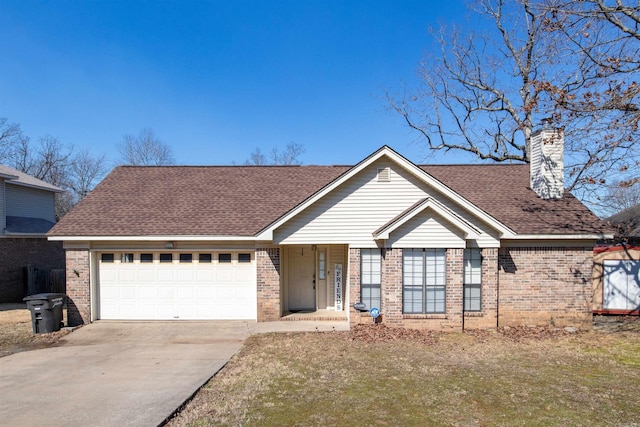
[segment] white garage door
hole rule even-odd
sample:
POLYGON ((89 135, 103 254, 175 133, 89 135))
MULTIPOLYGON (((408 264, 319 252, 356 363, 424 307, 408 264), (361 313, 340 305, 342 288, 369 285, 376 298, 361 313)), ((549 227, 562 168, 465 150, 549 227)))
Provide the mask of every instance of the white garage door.
POLYGON ((231 253, 150 253, 105 252, 98 254, 99 281, 98 285, 100 318, 116 320, 212 320, 257 319, 257 301, 256 270, 254 253, 245 252, 231 253))
POLYGON ((603 300, 603 308, 611 310, 636 310, 640 309, 640 261, 634 260, 604 260, 604 269, 605 275, 604 279, 603 300))

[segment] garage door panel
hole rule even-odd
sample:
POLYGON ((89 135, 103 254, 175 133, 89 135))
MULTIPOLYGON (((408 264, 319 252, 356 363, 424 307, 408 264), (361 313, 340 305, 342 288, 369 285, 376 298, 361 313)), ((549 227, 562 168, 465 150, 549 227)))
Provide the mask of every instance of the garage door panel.
MULTIPOLYGON (((256 270, 254 264, 182 263, 168 264, 140 263, 136 254, 134 263, 98 263, 100 319, 158 320, 187 319, 257 319, 256 270)), ((157 251, 153 258, 158 259, 157 251)), ((115 260, 119 259, 116 253, 115 260)))
POLYGON ((181 269, 177 271, 177 280, 180 282, 191 282, 195 281, 195 271, 194 271, 190 269, 181 269))
POLYGON ((146 282, 154 283, 157 279, 155 270, 150 268, 139 268, 138 271, 138 277, 137 279, 139 283, 146 282))
POLYGON ((196 275, 196 279, 198 283, 212 283, 214 280, 214 273, 213 269, 206 267, 202 268, 198 268, 196 275))
POLYGON ((135 283, 136 279, 136 272, 133 268, 129 267, 127 268, 123 268, 119 269, 117 276, 117 280, 121 283, 135 283))
POLYGON ((233 280, 233 270, 230 268, 220 268, 216 271, 215 280, 217 282, 232 282, 233 280))

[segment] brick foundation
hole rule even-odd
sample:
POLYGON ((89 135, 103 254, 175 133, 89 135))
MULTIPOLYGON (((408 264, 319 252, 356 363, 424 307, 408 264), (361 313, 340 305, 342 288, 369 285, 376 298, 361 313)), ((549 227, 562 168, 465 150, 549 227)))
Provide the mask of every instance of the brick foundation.
POLYGON ((280 252, 280 248, 258 248, 256 251, 257 273, 257 299, 258 303, 257 312, 257 321, 272 321, 279 320, 281 315, 281 301, 280 296, 281 292, 280 279, 281 275, 280 252))
POLYGON ((90 283, 90 254, 88 249, 66 249, 66 256, 67 298, 68 309, 67 312, 69 326, 76 326, 91 322, 90 283))
POLYGON ((592 306, 592 248, 567 248, 541 247, 539 248, 501 248, 499 254, 499 325, 536 325, 577 326, 584 329, 590 329, 592 320, 591 310, 592 306))
POLYGON ((2 238, 0 242, 0 303, 20 303, 26 295, 24 268, 27 264, 31 264, 40 269, 63 269, 65 264, 65 257, 62 242, 51 242, 44 238, 2 238))

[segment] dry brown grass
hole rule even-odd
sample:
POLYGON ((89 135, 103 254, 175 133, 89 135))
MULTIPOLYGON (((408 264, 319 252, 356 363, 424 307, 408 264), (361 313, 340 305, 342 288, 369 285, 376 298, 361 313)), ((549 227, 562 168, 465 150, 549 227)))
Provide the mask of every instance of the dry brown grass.
POLYGON ((294 426, 321 425, 352 425, 409 426, 440 425, 463 426, 508 425, 565 425, 588 426, 613 425, 639 425, 640 401, 637 397, 637 385, 640 380, 640 334, 638 328, 616 333, 595 332, 571 334, 564 331, 520 328, 490 332, 462 333, 417 333, 397 332, 371 325, 364 329, 341 332, 295 334, 270 334, 253 336, 221 372, 205 386, 170 425, 175 426, 234 425, 294 426))
POLYGON ((56 345, 63 336, 70 332, 64 329, 58 332, 43 334, 34 334, 32 326, 31 315, 29 311, 20 304, 3 304, 0 308, 0 357, 19 352, 37 349, 56 345))

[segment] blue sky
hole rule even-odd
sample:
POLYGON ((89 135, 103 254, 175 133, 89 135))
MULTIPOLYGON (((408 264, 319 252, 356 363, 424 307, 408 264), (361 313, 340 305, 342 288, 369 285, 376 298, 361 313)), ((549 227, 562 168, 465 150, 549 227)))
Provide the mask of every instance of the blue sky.
MULTIPOLYGON (((105 153, 112 162, 117 158, 115 147, 126 133, 135 134, 147 126, 172 147, 178 164, 223 164, 243 163, 257 146, 266 151, 292 141, 305 145, 304 164, 353 164, 386 143, 416 163, 425 160, 424 146, 396 113, 389 111, 384 90, 401 93, 404 86, 416 87, 418 63, 433 46, 427 29, 440 21, 455 22, 467 14, 463 1, 376 1, 300 0, 278 1, 58 1, 0 0, 0 116, 21 124, 23 131, 33 139, 49 134, 78 149, 87 147, 95 154, 105 153)), ((430 162, 453 163, 469 160, 452 155, 434 157, 430 162)))

